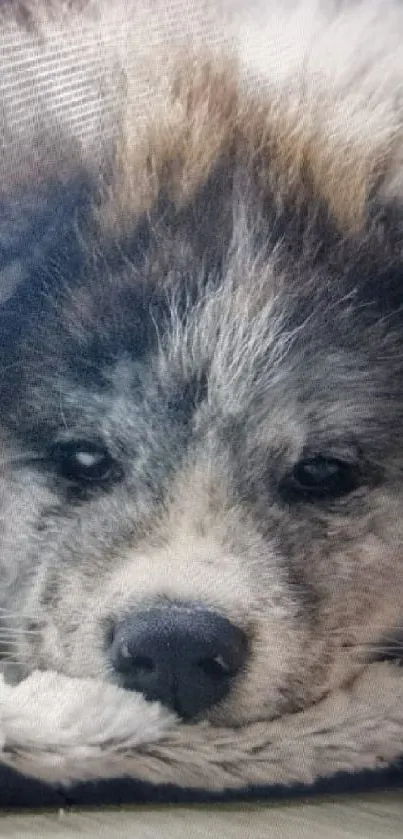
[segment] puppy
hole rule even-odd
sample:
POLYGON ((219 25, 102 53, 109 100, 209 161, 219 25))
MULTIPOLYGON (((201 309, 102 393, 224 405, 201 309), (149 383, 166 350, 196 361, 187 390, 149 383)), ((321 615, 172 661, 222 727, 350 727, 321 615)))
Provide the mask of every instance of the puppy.
MULTIPOLYGON (((383 640, 398 633, 403 609, 402 385, 403 377, 401 155, 402 126, 400 38, 403 16, 397 4, 322 4, 302 0, 298 4, 268 3, 249 19, 237 9, 239 25, 225 51, 179 44, 156 66, 145 74, 152 104, 140 118, 133 56, 115 54, 107 80, 115 96, 111 109, 104 85, 90 79, 91 92, 102 90, 107 130, 93 124, 89 140, 75 135, 66 117, 56 131, 51 104, 22 147, 23 164, 7 167, 7 156, 15 153, 9 119, 3 166, 2 278, 6 289, 1 314, 0 397, 4 455, 1 467, 1 606, 3 651, 25 674, 40 670, 105 681, 159 703, 185 721, 226 727, 270 720, 309 707, 357 676, 383 640), (115 64, 122 70, 115 87, 115 64)), ((56 30, 77 41, 82 21, 89 27, 94 8, 44 9, 38 20, 30 6, 10 4, 2 14, 31 43, 45 43, 56 30)))

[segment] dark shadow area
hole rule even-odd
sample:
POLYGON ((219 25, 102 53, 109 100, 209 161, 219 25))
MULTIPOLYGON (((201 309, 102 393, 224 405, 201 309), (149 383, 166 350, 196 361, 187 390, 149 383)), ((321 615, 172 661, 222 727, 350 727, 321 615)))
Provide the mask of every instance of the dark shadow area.
POLYGON ((374 791, 384 791, 403 787, 403 762, 384 770, 363 772, 356 775, 341 773, 330 779, 323 779, 312 785, 254 787, 242 791, 214 794, 201 790, 192 791, 172 786, 156 786, 127 779, 122 779, 89 783, 80 783, 66 790, 59 787, 53 787, 25 777, 7 768, 0 768, 0 808, 10 810, 32 809, 39 810, 66 808, 76 806, 85 807, 112 806, 140 804, 188 804, 245 802, 270 800, 274 801, 306 799, 319 795, 355 794, 374 791))

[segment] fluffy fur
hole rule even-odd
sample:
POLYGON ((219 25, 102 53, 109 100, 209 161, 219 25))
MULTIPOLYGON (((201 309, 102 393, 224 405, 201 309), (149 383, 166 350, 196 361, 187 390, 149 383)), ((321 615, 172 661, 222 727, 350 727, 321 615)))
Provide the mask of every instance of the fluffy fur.
POLYGON ((398 3, 301 3, 262 3, 248 9, 228 1, 219 12, 193 5, 181 34, 165 20, 162 8, 95 4, 7 4, 2 11, 5 32, 53 73, 32 75, 26 122, 17 119, 8 73, 3 74, 2 281, 0 397, 2 406, 1 593, 3 655, 19 668, 23 682, 13 687, 2 684, 4 759, 41 777, 69 780, 126 773, 153 780, 214 788, 302 780, 391 761, 402 751, 402 673, 390 664, 373 661, 399 643, 403 611, 402 366, 401 60, 402 10, 398 3), (108 657, 108 629, 131 613, 176 600, 195 601, 222 614, 245 632, 250 653, 227 698, 190 727, 121 688, 108 657), (89 487, 68 476, 60 452, 77 441, 104 448, 113 465, 109 482, 89 487), (56 107, 66 67, 79 85, 80 97, 60 112, 56 107), (78 130, 76 112, 91 103, 96 111, 78 130), (66 60, 54 74, 53 57, 62 42, 66 60), (311 492, 312 468, 326 486, 311 492), (33 730, 33 714, 45 712, 42 725, 33 730), (76 68, 77 51, 88 57, 76 68), (148 43, 155 19, 158 36, 148 43))
POLYGON ((372 664, 353 684, 337 690, 314 708, 270 722, 262 722, 236 729, 211 727, 207 722, 191 727, 180 724, 160 706, 147 703, 140 697, 99 681, 71 679, 56 673, 35 673, 16 687, 0 684, 2 762, 26 774, 50 783, 69 785, 76 782, 126 776, 156 784, 170 784, 218 792, 250 786, 307 784, 338 773, 382 768, 394 762, 403 752, 402 678, 395 664, 372 664))

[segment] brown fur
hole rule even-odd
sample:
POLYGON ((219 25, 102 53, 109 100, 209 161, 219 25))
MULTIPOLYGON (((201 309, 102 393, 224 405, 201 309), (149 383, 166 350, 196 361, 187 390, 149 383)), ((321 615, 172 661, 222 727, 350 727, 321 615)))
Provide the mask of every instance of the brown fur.
POLYGON ((389 170, 395 143, 395 138, 386 137, 383 143, 371 145, 365 136, 340 141, 332 135, 328 102, 306 100, 303 82, 297 95, 300 101, 291 103, 283 96, 272 91, 264 96, 241 90, 239 82, 239 72, 234 61, 220 63, 215 56, 209 61, 195 55, 192 59, 182 56, 167 58, 173 79, 152 122, 141 131, 131 120, 129 103, 123 129, 118 144, 117 157, 109 190, 109 202, 103 203, 100 221, 111 229, 123 229, 132 223, 133 214, 149 211, 161 193, 166 194, 178 207, 189 202, 220 159, 230 159, 255 170, 263 188, 283 199, 302 206, 313 200, 321 200, 336 224, 345 232, 358 233, 366 224, 369 201, 389 170))

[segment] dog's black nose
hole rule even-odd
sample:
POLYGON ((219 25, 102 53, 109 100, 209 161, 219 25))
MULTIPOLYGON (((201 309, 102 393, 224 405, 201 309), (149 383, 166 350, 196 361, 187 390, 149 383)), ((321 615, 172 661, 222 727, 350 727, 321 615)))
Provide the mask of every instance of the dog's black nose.
POLYGON ((119 676, 120 684, 127 689, 140 692, 150 701, 159 701, 183 718, 191 719, 222 700, 230 690, 232 681, 247 659, 247 640, 244 632, 222 616, 198 604, 172 603, 131 614, 116 625, 110 639, 109 655, 115 671, 119 676))

